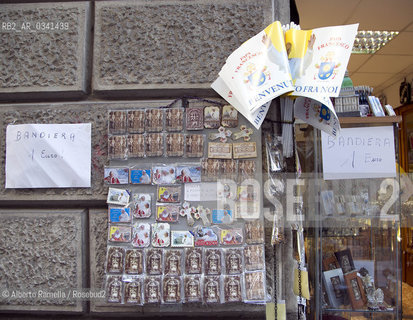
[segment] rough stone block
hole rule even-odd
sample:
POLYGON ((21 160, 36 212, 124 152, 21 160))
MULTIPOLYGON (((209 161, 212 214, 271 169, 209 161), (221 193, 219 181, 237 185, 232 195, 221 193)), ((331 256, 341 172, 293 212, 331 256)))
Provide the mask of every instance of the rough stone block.
POLYGON ((19 210, 0 210, 0 288, 1 292, 0 299, 0 310, 39 311, 61 311, 80 312, 84 310, 82 301, 65 297, 71 289, 81 289, 84 282, 83 263, 83 240, 84 210, 35 210, 31 211, 19 210))
POLYGON ((0 73, 0 100, 23 99, 32 99, 36 97, 46 97, 69 98, 81 96, 87 92, 89 77, 87 67, 88 55, 90 43, 90 4, 86 2, 75 2, 71 3, 51 3, 17 4, 2 5, 0 12, 0 63, 2 67, 0 73))
POLYGON ((127 91, 131 94, 156 96, 162 94, 179 94, 193 90, 210 89, 210 85, 216 78, 227 57, 231 53, 245 41, 263 29, 272 22, 272 8, 270 0, 231 0, 227 1, 213 0, 192 0, 188 1, 162 0, 148 1, 141 0, 137 1, 96 1, 95 21, 93 76, 92 89, 98 91, 113 90, 108 94, 115 94, 114 90, 127 91))
MULTIPOLYGON (((92 201, 101 204, 105 202, 107 195, 108 186, 104 184, 103 179, 104 167, 108 160, 107 153, 107 111, 111 109, 132 109, 138 107, 156 107, 165 106, 173 102, 169 100, 152 100, 150 101, 120 102, 92 102, 70 103, 38 104, 6 104, 1 106, 0 111, 0 132, 4 138, 0 140, 0 201, 4 204, 11 202, 14 205, 20 205, 25 201, 33 202, 38 201, 42 201, 42 205, 49 205, 44 200, 60 201, 75 200, 78 204, 83 201, 87 201, 89 206, 92 201), (59 188, 37 189, 5 189, 5 154, 6 148, 5 144, 6 128, 8 124, 38 123, 92 123, 92 148, 91 188, 59 188)), ((179 99, 177 103, 181 103, 179 99)))

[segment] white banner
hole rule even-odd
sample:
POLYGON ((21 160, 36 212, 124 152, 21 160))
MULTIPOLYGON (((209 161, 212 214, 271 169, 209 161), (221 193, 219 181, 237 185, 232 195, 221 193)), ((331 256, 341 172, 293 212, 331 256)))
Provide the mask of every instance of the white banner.
POLYGON ((91 123, 83 124, 33 124, 11 125, 7 126, 6 139, 6 188, 56 188, 91 187, 91 123))

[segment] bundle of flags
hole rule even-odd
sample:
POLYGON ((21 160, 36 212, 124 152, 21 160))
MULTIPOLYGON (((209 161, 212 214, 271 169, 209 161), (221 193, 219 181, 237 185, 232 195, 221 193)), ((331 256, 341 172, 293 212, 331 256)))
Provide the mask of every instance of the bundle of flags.
POLYGON ((332 135, 337 135, 340 129, 339 122, 330 98, 338 97, 357 31, 358 24, 327 27, 308 30, 302 30, 292 23, 283 27, 280 22, 276 21, 259 33, 244 43, 228 57, 217 78, 211 86, 216 91, 242 114, 258 129, 261 125, 269 108, 271 101, 275 98, 281 96, 293 99, 294 115, 304 121, 332 135))

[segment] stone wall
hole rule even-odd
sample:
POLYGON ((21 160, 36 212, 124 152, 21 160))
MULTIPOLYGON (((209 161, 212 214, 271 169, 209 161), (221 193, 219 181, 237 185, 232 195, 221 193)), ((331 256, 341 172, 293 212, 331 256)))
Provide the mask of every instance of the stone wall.
MULTIPOLYGON (((8 4, 0 7, 0 132, 0 256, 0 287, 8 290, 28 288, 53 292, 54 288, 101 288, 106 250, 107 216, 105 201, 107 190, 102 181, 104 166, 107 160, 107 133, 106 114, 108 109, 132 106, 158 106, 168 104, 170 98, 189 94, 197 96, 217 96, 209 87, 229 54, 242 43, 274 20, 289 21, 288 0, 188 0, 140 0, 136 1, 59 2, 8 4), (5 132, 8 124, 40 123, 79 123, 92 122, 92 187, 72 189, 5 189, 5 132)), ((48 299, 28 298, 11 300, 4 296, 0 300, 0 312, 13 316, 20 312, 82 313, 87 319, 95 313, 110 312, 143 316, 158 313, 188 314, 188 307, 170 308, 117 308, 94 301, 84 302, 71 299, 48 299)), ((264 317, 264 306, 220 306, 216 308, 201 308, 191 311, 204 315, 221 313, 247 319, 253 316, 264 317)))

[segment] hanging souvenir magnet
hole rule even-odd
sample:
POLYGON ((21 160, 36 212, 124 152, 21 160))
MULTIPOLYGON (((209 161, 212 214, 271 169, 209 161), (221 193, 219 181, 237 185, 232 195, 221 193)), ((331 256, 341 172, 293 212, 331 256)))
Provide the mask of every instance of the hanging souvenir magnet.
POLYGON ((190 207, 190 203, 185 201, 182 205, 182 207, 180 211, 180 215, 183 217, 187 216, 187 222, 189 226, 193 226, 195 222, 194 217, 193 219, 192 214, 196 212, 196 211, 195 207, 190 207))
POLYGON ((237 133, 234 133, 232 137, 233 140, 237 140, 241 138, 244 138, 244 141, 250 141, 251 137, 249 137, 253 134, 253 130, 252 128, 248 128, 244 125, 240 126, 240 128, 241 131, 237 133))
POLYGON ((198 206, 197 209, 198 214, 201 219, 204 226, 210 226, 211 224, 210 220, 208 219, 208 215, 210 215, 211 211, 209 208, 205 208, 202 206, 198 206))
POLYGON ((224 143, 228 141, 226 140, 232 135, 232 131, 224 128, 225 127, 221 126, 218 129, 218 133, 210 133, 209 135, 209 139, 212 140, 220 139, 220 142, 224 143))

